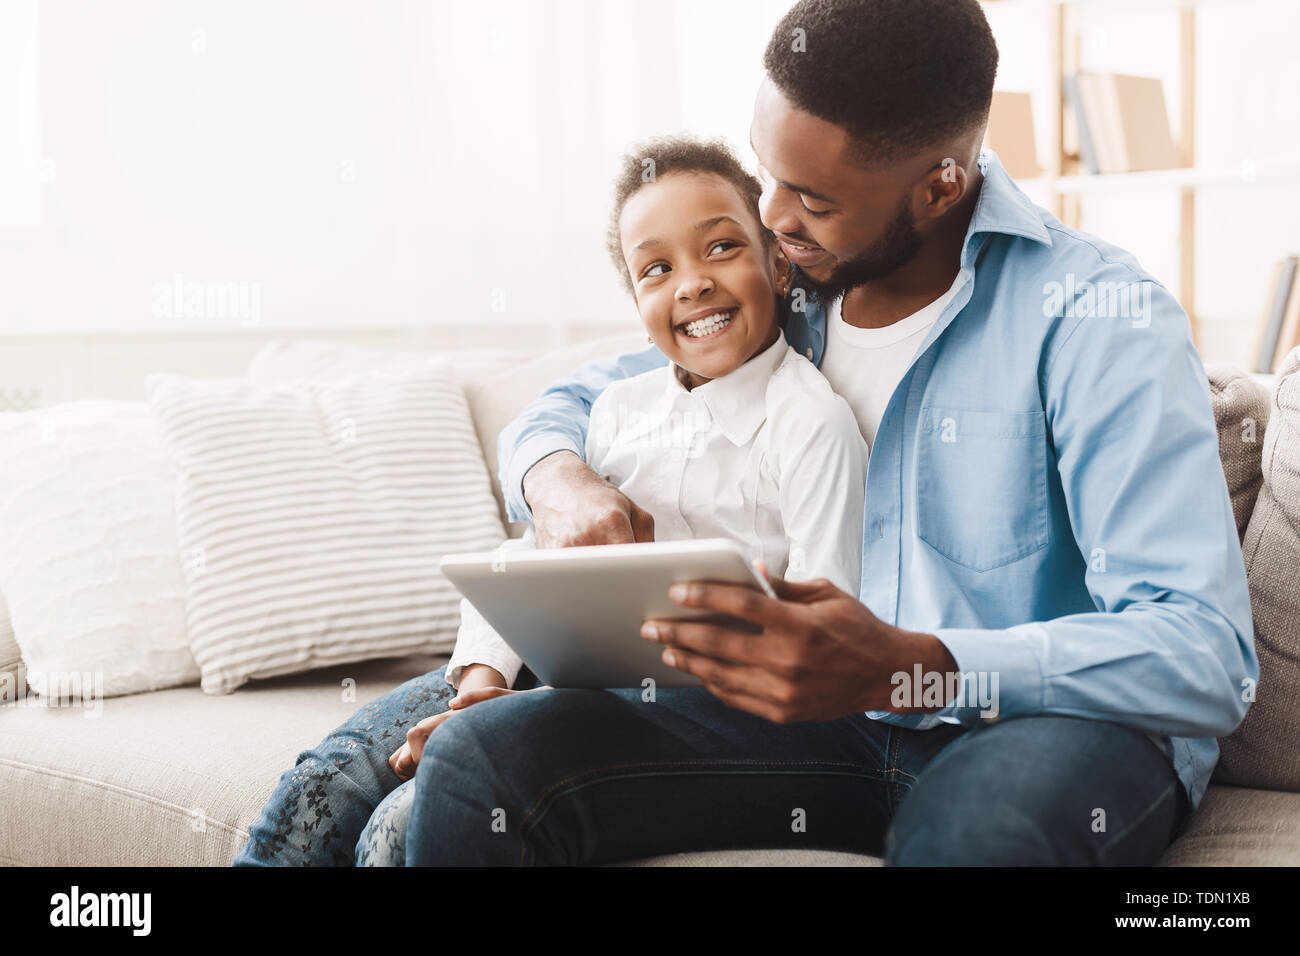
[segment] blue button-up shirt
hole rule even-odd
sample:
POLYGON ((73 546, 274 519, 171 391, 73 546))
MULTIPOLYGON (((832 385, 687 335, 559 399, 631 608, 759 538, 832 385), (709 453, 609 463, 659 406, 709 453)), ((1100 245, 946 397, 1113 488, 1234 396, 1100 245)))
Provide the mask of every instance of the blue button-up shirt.
MULTIPOLYGON (((976 695, 932 714, 870 713, 875 718, 922 730, 946 721, 977 728, 992 720, 1039 714, 1066 715, 1120 723, 1143 732, 1167 754, 1195 807, 1202 797, 1219 754, 1216 738, 1229 734, 1244 717, 1258 674, 1246 577, 1218 447, 1207 380, 1182 307, 1127 252, 1064 225, 1021 193, 990 151, 979 159, 984 178, 959 263, 966 282, 933 327, 895 390, 879 425, 868 469, 859 598, 877 617, 903 628, 937 635, 973 689, 997 690, 994 709, 976 695)), ((562 449, 582 456, 590 404, 609 382, 663 365, 668 359, 654 347, 588 363, 547 390, 499 436, 501 476, 511 520, 531 520, 521 489, 524 474, 540 458, 562 449)), ((820 366, 826 343, 826 309, 811 298, 796 312, 791 299, 783 317, 788 342, 820 366)))

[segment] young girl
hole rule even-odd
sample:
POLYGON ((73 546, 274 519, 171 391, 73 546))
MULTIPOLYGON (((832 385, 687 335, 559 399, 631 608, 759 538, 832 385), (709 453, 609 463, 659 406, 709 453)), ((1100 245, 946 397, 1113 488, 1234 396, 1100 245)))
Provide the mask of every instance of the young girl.
MULTIPOLYGON (((850 594, 858 591, 867 447, 849 405, 833 392, 820 371, 786 344, 778 319, 778 301, 785 295, 792 270, 758 217, 759 184, 723 145, 675 138, 655 141, 625 158, 618 182, 608 246, 632 294, 650 338, 671 364, 612 384, 593 403, 585 451, 588 465, 653 516, 655 540, 726 537, 740 542, 774 574, 794 581, 825 577, 850 594)), ((512 692, 523 663, 468 602, 462 600, 462 624, 445 679, 460 692, 448 711, 419 722, 389 763, 404 781, 375 812, 358 847, 362 863, 402 864, 415 767, 429 733, 459 709, 512 692)), ((531 534, 501 546, 508 549, 533 547, 531 534)))
MULTIPOLYGON (((617 183, 608 245, 649 335, 670 364, 610 385, 593 404, 585 451, 587 463, 653 517, 655 540, 729 537, 763 561, 771 575, 797 581, 823 576, 848 593, 858 593, 867 449, 855 416, 811 362, 787 346, 778 319, 778 298, 786 293, 792 270, 758 216, 760 185, 722 144, 672 137, 651 142, 625 157, 617 183)), ((241 864, 346 862, 353 846, 358 865, 402 865, 417 761, 432 730, 463 708, 535 686, 518 656, 464 600, 457 645, 446 669, 416 678, 363 708, 285 773, 235 862, 241 864), (392 743, 404 732, 408 740, 394 753, 392 743)), ((502 548, 532 547, 531 534, 502 548)))

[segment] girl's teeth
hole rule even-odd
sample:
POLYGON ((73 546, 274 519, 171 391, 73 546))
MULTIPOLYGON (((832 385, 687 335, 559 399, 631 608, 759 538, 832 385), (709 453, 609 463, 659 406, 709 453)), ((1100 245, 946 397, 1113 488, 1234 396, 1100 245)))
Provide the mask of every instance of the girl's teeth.
POLYGON ((684 329, 685 334, 691 337, 700 337, 715 332, 730 322, 734 315, 734 311, 720 313, 689 323, 684 329))

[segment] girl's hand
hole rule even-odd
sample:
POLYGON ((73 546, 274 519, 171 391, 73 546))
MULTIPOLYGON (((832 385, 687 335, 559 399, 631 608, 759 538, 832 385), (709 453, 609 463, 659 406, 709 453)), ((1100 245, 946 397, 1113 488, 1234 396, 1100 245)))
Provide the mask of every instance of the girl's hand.
POLYGON ((413 778, 429 735, 443 722, 459 711, 479 702, 503 696, 540 690, 551 689, 548 685, 528 690, 513 690, 502 687, 486 686, 460 693, 450 701, 448 711, 425 718, 409 729, 406 741, 389 759, 389 763, 395 774, 403 781, 413 778))

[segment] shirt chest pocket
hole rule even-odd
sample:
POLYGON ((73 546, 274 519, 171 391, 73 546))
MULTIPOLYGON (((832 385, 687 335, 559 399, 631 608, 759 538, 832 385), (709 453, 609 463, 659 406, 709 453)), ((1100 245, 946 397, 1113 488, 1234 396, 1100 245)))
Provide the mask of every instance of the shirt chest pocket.
POLYGON ((975 571, 987 571, 1024 558, 1046 547, 1049 542, 1046 481, 1047 451, 1045 419, 1041 410, 1022 412, 976 411, 930 406, 922 409, 917 462, 917 533, 924 542, 947 559, 975 571))

